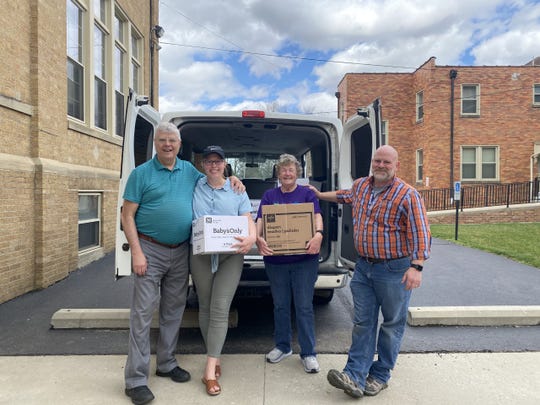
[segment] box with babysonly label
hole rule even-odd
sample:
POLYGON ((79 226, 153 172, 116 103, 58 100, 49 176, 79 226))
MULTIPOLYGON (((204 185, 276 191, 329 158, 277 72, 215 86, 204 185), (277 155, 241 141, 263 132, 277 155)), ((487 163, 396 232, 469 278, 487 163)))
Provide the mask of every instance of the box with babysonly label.
POLYGON ((193 254, 228 253, 234 252, 237 248, 231 248, 232 245, 238 242, 234 236, 240 236, 245 237, 249 235, 248 220, 246 216, 228 216, 204 215, 193 221, 192 226, 192 244, 193 254))
POLYGON ((314 207, 312 203, 302 203, 298 204, 284 204, 266 205, 262 206, 263 236, 270 248, 273 249, 275 255, 305 254, 305 249, 307 242, 315 235, 314 207))

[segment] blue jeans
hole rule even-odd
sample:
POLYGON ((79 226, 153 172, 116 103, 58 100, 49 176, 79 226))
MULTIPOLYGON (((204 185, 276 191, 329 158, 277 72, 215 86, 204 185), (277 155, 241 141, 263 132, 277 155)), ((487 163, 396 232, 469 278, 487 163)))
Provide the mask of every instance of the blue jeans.
POLYGON ((374 264, 369 263, 360 257, 356 264, 354 274, 350 283, 354 305, 354 311, 352 341, 344 371, 361 387, 365 387, 366 377, 370 375, 382 382, 387 382, 390 378, 390 371, 395 365, 400 348, 405 328, 411 291, 407 291, 401 281, 410 264, 410 258, 405 258, 374 264), (380 326, 377 340, 379 309, 383 316, 383 322, 380 326), (375 348, 377 348, 377 358, 374 362, 375 348))
POLYGON ((270 284, 274 306, 274 336, 275 346, 283 352, 289 352, 291 348, 292 331, 291 326, 291 299, 294 299, 294 305, 299 346, 301 351, 300 357, 315 356, 315 335, 313 302, 314 286, 317 279, 318 269, 318 257, 314 256, 302 261, 288 264, 279 264, 265 263, 266 271, 270 284))

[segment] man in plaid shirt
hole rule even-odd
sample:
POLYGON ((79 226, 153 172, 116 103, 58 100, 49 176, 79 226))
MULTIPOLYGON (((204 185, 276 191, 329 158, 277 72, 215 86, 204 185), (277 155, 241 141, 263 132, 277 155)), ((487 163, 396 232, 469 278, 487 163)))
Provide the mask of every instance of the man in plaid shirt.
POLYGON ((350 284, 354 305, 352 341, 346 365, 342 372, 333 369, 328 372, 327 378, 330 384, 353 397, 374 396, 387 387, 390 373, 396 363, 406 324, 408 306, 412 290, 421 286, 423 264, 430 254, 431 237, 425 208, 420 195, 415 189, 395 176, 399 163, 397 151, 388 144, 377 149, 372 160, 372 176, 356 179, 350 189, 327 192, 320 192, 312 188, 320 199, 339 203, 352 205, 355 247, 359 255, 350 284), (383 313, 383 320, 377 335, 379 310, 383 313), (376 348, 378 357, 373 361, 376 348))

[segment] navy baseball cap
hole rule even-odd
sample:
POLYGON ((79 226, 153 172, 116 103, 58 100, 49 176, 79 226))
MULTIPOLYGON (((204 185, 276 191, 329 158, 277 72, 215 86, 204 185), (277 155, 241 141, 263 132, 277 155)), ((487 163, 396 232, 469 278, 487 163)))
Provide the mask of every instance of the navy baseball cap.
POLYGON ((223 159, 225 159, 225 154, 223 150, 220 146, 214 145, 210 145, 212 146, 207 146, 203 151, 202 155, 204 156, 202 157, 206 157, 209 155, 213 153, 217 154, 223 159))

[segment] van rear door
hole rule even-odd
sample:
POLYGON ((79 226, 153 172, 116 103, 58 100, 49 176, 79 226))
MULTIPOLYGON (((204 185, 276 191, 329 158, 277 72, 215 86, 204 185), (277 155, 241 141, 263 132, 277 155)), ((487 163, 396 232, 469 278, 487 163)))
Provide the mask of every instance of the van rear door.
POLYGON ((118 195, 116 228, 115 271, 116 277, 129 276, 131 273, 131 254, 128 243, 122 228, 120 219, 123 201, 123 194, 127 180, 131 172, 134 168, 152 158, 155 152, 153 146, 153 138, 155 130, 160 121, 160 114, 148 104, 148 97, 137 97, 135 93, 130 93, 128 100, 122 152, 122 159, 118 195))
MULTIPOLYGON (((338 179, 337 189, 347 189, 351 187, 355 179, 362 177, 369 176, 371 171, 371 160, 375 151, 381 144, 381 112, 380 103, 378 99, 367 107, 358 110, 358 114, 347 121, 344 126, 340 145, 338 179)), ((340 205, 338 212, 338 256, 342 264, 353 270, 358 255, 354 245, 353 232, 352 209, 350 205, 340 205)))

